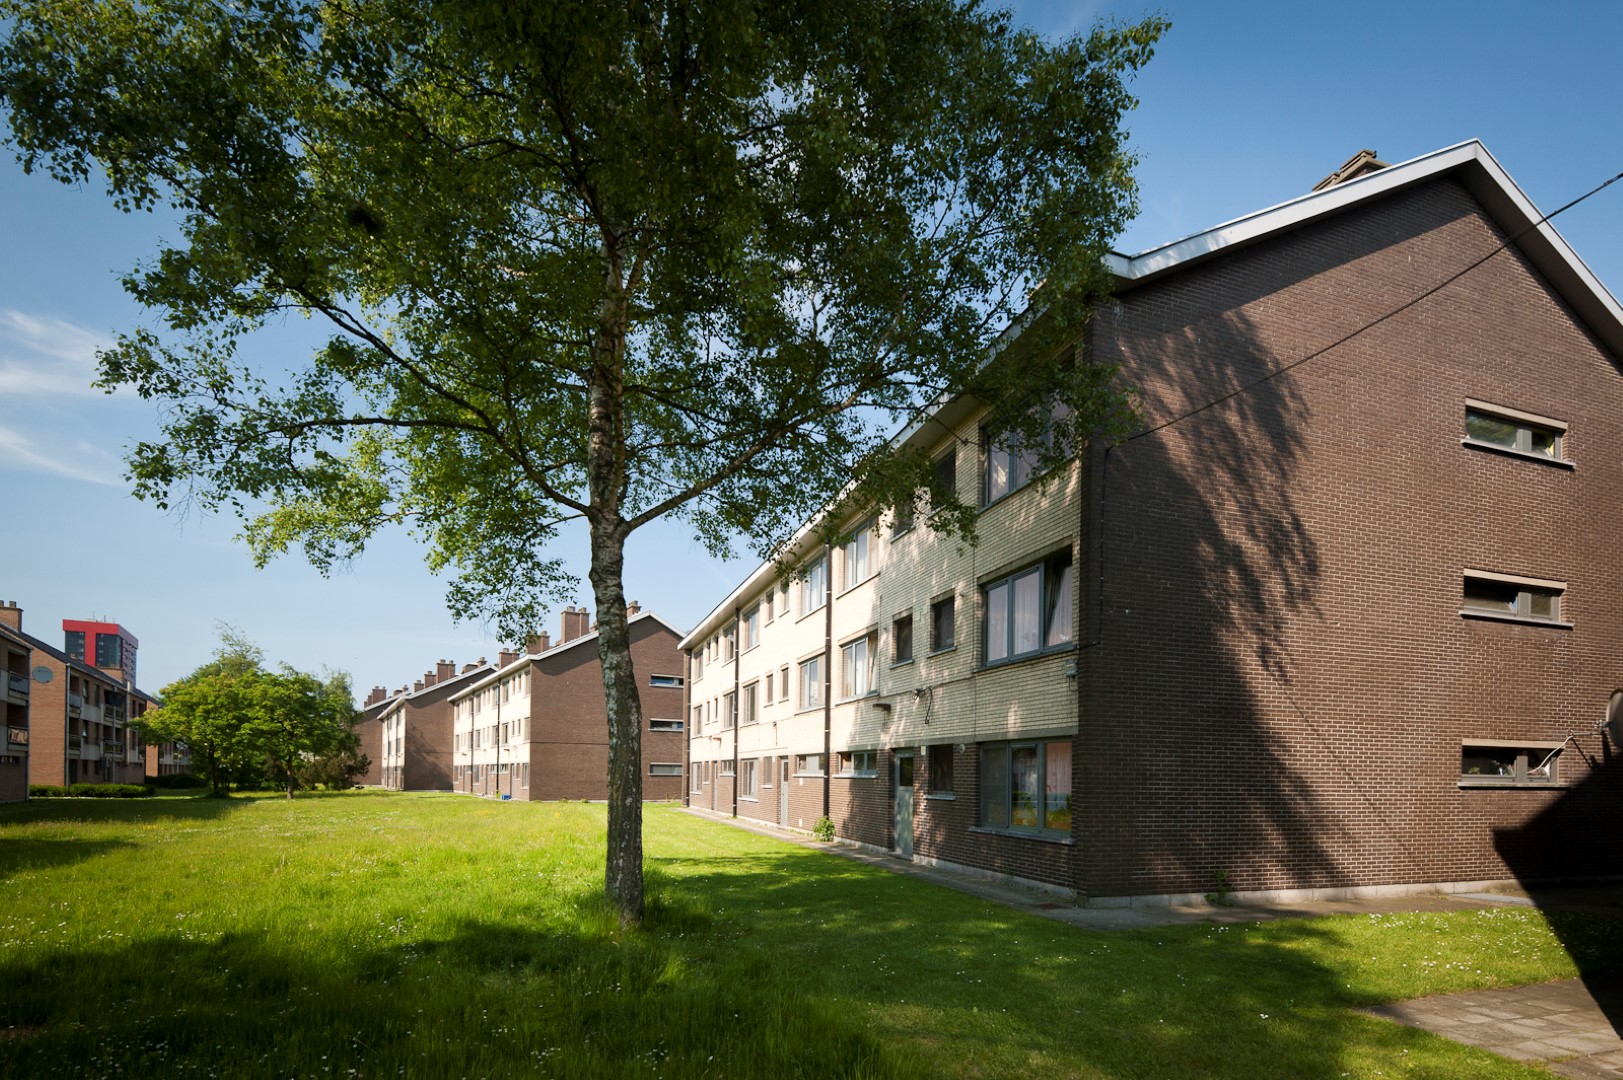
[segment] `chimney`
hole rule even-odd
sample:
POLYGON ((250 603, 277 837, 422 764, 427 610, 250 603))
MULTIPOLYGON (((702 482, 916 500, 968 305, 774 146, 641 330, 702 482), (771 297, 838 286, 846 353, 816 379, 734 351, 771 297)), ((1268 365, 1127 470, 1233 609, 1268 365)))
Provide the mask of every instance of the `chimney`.
POLYGON ((564 609, 563 616, 562 634, 560 643, 566 643, 582 636, 588 632, 589 617, 586 609, 583 605, 578 611, 572 606, 564 609))
POLYGON ((499 653, 498 667, 504 668, 515 662, 519 657, 521 653, 503 649, 499 653))
POLYGON ((23 611, 13 599, 0 603, 0 625, 4 625, 14 630, 21 631, 22 617, 23 611))
POLYGON ((416 680, 414 687, 414 692, 419 692, 424 689, 424 685, 422 680, 416 680))
POLYGON ((1338 169, 1315 184, 1311 190, 1315 192, 1361 177, 1388 167, 1390 163, 1379 160, 1374 150, 1365 148, 1354 155, 1338 169))
POLYGON ((551 646, 550 634, 545 630, 540 633, 530 635, 526 643, 526 650, 532 654, 545 653, 551 646))
POLYGON ((633 601, 627 605, 627 613, 628 617, 634 617, 642 611, 640 603, 636 601, 633 601))
POLYGON ((436 665, 437 669, 437 682, 443 682, 453 677, 458 673, 454 662, 443 660, 439 660, 436 665))
POLYGON ((438 680, 436 672, 425 672, 422 682, 425 688, 434 686, 438 680))

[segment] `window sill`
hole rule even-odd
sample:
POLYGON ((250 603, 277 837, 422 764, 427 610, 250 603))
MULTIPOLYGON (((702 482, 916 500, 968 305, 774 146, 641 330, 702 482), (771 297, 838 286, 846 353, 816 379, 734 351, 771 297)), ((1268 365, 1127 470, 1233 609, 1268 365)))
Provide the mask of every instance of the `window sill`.
POLYGON ((949 792, 930 792, 925 795, 926 801, 956 801, 956 794, 949 792))
POLYGON ((837 773, 834 778, 843 779, 878 779, 878 773, 837 773))
POLYGON ((955 644, 929 652, 927 656, 932 658, 947 655, 957 651, 957 647, 955 644))
POLYGON ((1052 646, 1035 652, 984 662, 979 670, 983 672, 997 670, 1035 661, 1076 653, 1075 643, 1067 642, 1061 645, 1052 646))
POLYGON ((1540 619, 1517 615, 1470 609, 1460 609, 1460 615, 1465 618, 1510 623, 1561 630, 1570 630, 1574 628, 1574 623, 1540 619))
POLYGON ((1526 790, 1569 790, 1574 786, 1569 783, 1518 783, 1513 778, 1503 777, 1490 777, 1492 778, 1471 779, 1461 778, 1457 783, 1458 789, 1482 789, 1503 790, 1507 789, 1526 790))
POLYGON ((915 661, 911 656, 906 659, 893 661, 890 666, 894 669, 913 665, 915 661))
POLYGON ((878 698, 880 694, 878 690, 871 690, 862 694, 853 696, 836 699, 834 703, 836 706, 862 702, 866 700, 878 698))
POLYGON ((818 606, 802 613, 796 619, 797 623, 806 619, 822 611, 826 606, 826 602, 816 605, 818 606))
POLYGON ((824 778, 825 774, 821 773, 795 773, 794 776, 797 779, 802 779, 809 778, 820 779, 824 778))
POLYGON ((749 802, 754 803, 759 801, 757 796, 739 795, 739 802, 749 802))
POLYGON ((836 600, 872 581, 876 579, 879 575, 879 571, 875 570, 856 582, 842 586, 841 590, 836 594, 836 600))
POLYGON ((1572 461, 1561 458, 1554 458, 1513 448, 1505 447, 1493 443, 1467 438, 1460 439, 1462 447, 1530 461, 1570 471, 1575 470, 1575 465, 1572 461))
POLYGON ((1047 833, 989 826, 973 826, 967 831, 974 833, 1009 837, 1065 846, 1075 846, 1075 840, 1071 836, 1051 832, 1047 833))
POLYGON ((809 705, 796 710, 794 715, 798 716, 821 711, 823 707, 822 703, 818 703, 813 705, 809 705))

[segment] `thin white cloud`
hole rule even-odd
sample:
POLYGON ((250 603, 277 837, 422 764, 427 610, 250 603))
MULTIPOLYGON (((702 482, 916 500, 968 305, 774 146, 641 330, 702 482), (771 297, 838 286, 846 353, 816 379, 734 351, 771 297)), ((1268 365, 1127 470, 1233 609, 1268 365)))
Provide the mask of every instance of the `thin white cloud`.
POLYGON ((113 342, 108 337, 67 320, 52 316, 38 316, 10 308, 0 309, 0 396, 58 397, 99 396, 103 393, 92 386, 96 370, 95 355, 98 350, 110 347, 113 342))
POLYGON ((86 463, 71 461, 40 451, 24 433, 0 424, 0 468, 14 468, 22 471, 39 472, 104 486, 121 486, 123 481, 117 461, 103 451, 81 443, 81 449, 107 460, 108 468, 100 471, 89 468, 86 463))

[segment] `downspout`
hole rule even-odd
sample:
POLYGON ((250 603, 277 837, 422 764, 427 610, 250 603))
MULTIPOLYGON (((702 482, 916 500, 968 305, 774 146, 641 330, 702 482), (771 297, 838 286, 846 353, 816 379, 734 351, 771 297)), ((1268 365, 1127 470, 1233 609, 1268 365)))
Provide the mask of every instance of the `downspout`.
POLYGON ((824 718, 823 731, 823 751, 824 765, 822 790, 822 818, 829 818, 831 806, 831 777, 832 665, 832 608, 834 596, 834 547, 830 542, 826 545, 825 566, 825 631, 823 709, 824 718))
POLYGON ((732 818, 738 818, 740 768, 740 701, 741 641, 740 637, 741 625, 741 609, 735 606, 734 633, 733 645, 734 653, 732 660, 734 667, 734 690, 730 717, 734 743, 733 762, 734 766, 732 800, 732 818))
POLYGON ((691 725, 691 686, 693 679, 693 668, 692 649, 684 652, 686 676, 683 681, 682 708, 681 718, 685 734, 684 745, 683 792, 682 800, 685 808, 691 808, 692 772, 692 743, 696 733, 691 725))
POLYGON ((496 722, 494 730, 495 756, 494 776, 495 780, 495 794, 499 802, 501 797, 500 778, 500 762, 501 746, 503 738, 502 725, 502 681, 500 677, 500 667, 498 662, 497 673, 497 680, 493 687, 496 700, 496 722))

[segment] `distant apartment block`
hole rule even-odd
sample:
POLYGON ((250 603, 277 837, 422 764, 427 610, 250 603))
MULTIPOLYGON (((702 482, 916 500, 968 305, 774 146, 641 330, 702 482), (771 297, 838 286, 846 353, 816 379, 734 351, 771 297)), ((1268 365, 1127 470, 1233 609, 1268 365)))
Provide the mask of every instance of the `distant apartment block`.
POLYGON ((30 727, 30 707, 33 683, 32 674, 32 646, 19 629, 21 613, 12 601, 0 603, 0 648, 5 662, 0 667, 0 677, 5 680, 3 689, 4 715, 4 739, 0 743, 0 802, 22 801, 27 798, 30 727))
MULTIPOLYGON (((562 613, 562 638, 556 644, 544 633, 528 642, 526 654, 503 653, 498 668, 457 691, 450 699, 454 714, 454 790, 524 800, 599 799, 607 798, 608 730, 596 632, 585 609, 569 608, 562 613)), ((682 634, 656 615, 628 606, 631 651, 643 717, 641 749, 644 799, 679 800, 683 790, 683 661, 676 645, 682 634)))
POLYGON ((411 687, 404 687, 392 695, 375 688, 363 713, 363 749, 375 740, 377 751, 372 770, 377 776, 376 784, 395 790, 444 791, 452 790, 452 696, 479 677, 495 668, 482 658, 476 663, 465 664, 459 673, 454 662, 440 661, 411 687))

